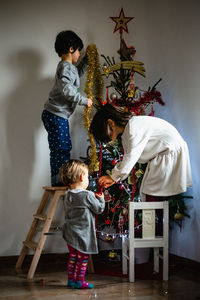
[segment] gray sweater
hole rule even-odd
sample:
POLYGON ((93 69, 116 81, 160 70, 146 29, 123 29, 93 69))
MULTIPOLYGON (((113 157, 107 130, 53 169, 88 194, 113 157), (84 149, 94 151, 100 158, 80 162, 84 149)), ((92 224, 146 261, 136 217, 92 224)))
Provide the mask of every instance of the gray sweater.
POLYGON ((44 105, 44 109, 58 116, 63 118, 68 119, 75 109, 77 104, 86 106, 88 103, 88 99, 80 94, 78 91, 80 84, 80 80, 79 76, 82 76, 86 70, 88 61, 87 56, 85 56, 77 67, 70 63, 66 61, 59 61, 56 72, 54 85, 51 91, 50 90, 49 98, 44 105))
POLYGON ((65 197, 65 202, 67 211, 65 217, 65 223, 63 226, 63 237, 69 245, 75 249, 87 254, 93 254, 98 253, 97 241, 95 229, 95 214, 101 214, 104 210, 105 206, 105 202, 103 196, 99 199, 96 198, 93 192, 82 189, 74 189, 72 190, 68 190, 65 197))

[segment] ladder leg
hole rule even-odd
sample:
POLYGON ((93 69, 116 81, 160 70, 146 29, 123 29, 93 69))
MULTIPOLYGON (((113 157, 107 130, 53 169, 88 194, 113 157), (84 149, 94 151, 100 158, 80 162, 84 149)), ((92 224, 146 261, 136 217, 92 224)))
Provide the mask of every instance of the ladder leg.
MULTIPOLYGON (((21 251, 16 264, 16 269, 21 268, 21 266, 28 251, 28 248, 25 246, 24 245, 21 251)), ((48 191, 44 191, 43 196, 41 200, 40 204, 37 210, 37 214, 40 214, 44 208, 46 204, 49 194, 49 192, 48 191)), ((30 241, 34 235, 35 234, 36 226, 37 226, 38 220, 34 219, 31 226, 26 238, 26 241, 30 241)))
POLYGON ((37 265, 41 255, 44 245, 47 236, 44 235, 44 233, 49 231, 55 211, 59 199, 63 194, 63 192, 57 191, 56 191, 53 197, 52 204, 47 215, 47 219, 46 220, 40 237, 39 242, 34 255, 33 258, 28 274, 27 278, 29 279, 33 279, 37 265))
POLYGON ((89 255, 88 264, 88 273, 94 273, 94 266, 93 262, 92 255, 89 255))

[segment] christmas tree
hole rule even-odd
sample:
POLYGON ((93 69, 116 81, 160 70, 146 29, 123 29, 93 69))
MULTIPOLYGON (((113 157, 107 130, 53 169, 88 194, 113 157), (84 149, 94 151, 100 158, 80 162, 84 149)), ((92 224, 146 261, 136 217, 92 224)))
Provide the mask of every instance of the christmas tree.
MULTIPOLYGON (((127 23, 133 19, 133 17, 126 17, 122 8, 118 17, 109 17, 116 23, 114 32, 120 31, 120 47, 118 51, 119 60, 117 63, 114 57, 110 58, 109 56, 101 55, 104 60, 101 75, 111 81, 106 87, 106 99, 103 101, 102 93, 103 83, 99 76, 98 70, 96 70, 98 63, 97 59, 92 59, 92 53, 96 53, 96 48, 91 47, 89 57, 89 63, 93 66, 89 73, 91 78, 87 77, 87 83, 86 92, 90 97, 92 79, 97 81, 96 88, 94 92, 97 101, 96 106, 96 110, 106 103, 110 103, 115 106, 126 111, 132 112, 136 115, 147 115, 154 116, 154 103, 158 103, 161 105, 165 105, 160 92, 156 89, 160 79, 151 87, 146 90, 140 89, 133 80, 136 73, 145 77, 145 69, 143 63, 134 59, 136 51, 135 46, 127 46, 123 35, 123 31, 128 32, 127 23), (94 79, 92 75, 92 71, 96 75, 94 79)), ((122 182, 119 182, 104 190, 106 205, 104 213, 97 218, 97 235, 100 239, 104 236, 107 241, 111 242, 128 231, 128 207, 129 201, 140 201, 140 187, 146 165, 137 163, 128 178, 122 182)), ((91 145, 88 149, 86 162, 89 163, 93 160, 93 166, 90 173, 90 189, 94 191, 100 191, 100 187, 98 184, 98 178, 103 175, 110 175, 112 169, 123 157, 123 150, 120 135, 118 139, 107 144, 94 149, 94 142, 90 136, 91 145), (90 153, 91 149, 94 152, 90 153)), ((188 216, 186 207, 181 195, 178 197, 170 197, 170 218, 180 226, 184 215, 188 216)), ((141 232, 141 214, 139 210, 135 218, 135 231, 137 237, 141 232)), ((89 117, 90 113, 86 111, 85 118, 85 122, 87 129, 89 126, 89 117)), ((159 215, 156 220, 159 221, 159 215)))

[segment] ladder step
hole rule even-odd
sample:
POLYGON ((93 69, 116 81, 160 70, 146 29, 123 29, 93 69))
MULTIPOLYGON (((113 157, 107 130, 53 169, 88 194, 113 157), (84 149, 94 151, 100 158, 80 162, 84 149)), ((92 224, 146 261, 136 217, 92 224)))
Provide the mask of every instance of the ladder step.
POLYGON ((32 241, 24 241, 23 244, 27 247, 35 251, 37 248, 38 244, 32 241))
POLYGON ((36 219, 40 220, 45 221, 47 217, 47 215, 38 214, 34 214, 33 217, 36 219))

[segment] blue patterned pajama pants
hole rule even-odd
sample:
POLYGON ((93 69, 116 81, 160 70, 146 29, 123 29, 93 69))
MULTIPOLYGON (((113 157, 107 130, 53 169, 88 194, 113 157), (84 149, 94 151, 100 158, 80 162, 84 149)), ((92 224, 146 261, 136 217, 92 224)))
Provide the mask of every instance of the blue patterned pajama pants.
POLYGON ((63 163, 68 160, 70 159, 70 152, 72 148, 69 130, 69 124, 67 119, 57 116, 56 115, 51 113, 46 110, 44 110, 42 114, 42 120, 45 128, 48 134, 48 140, 50 152, 50 160, 51 178, 51 182, 52 186, 54 186, 58 184, 60 180, 59 180, 58 176, 59 170, 63 163))

